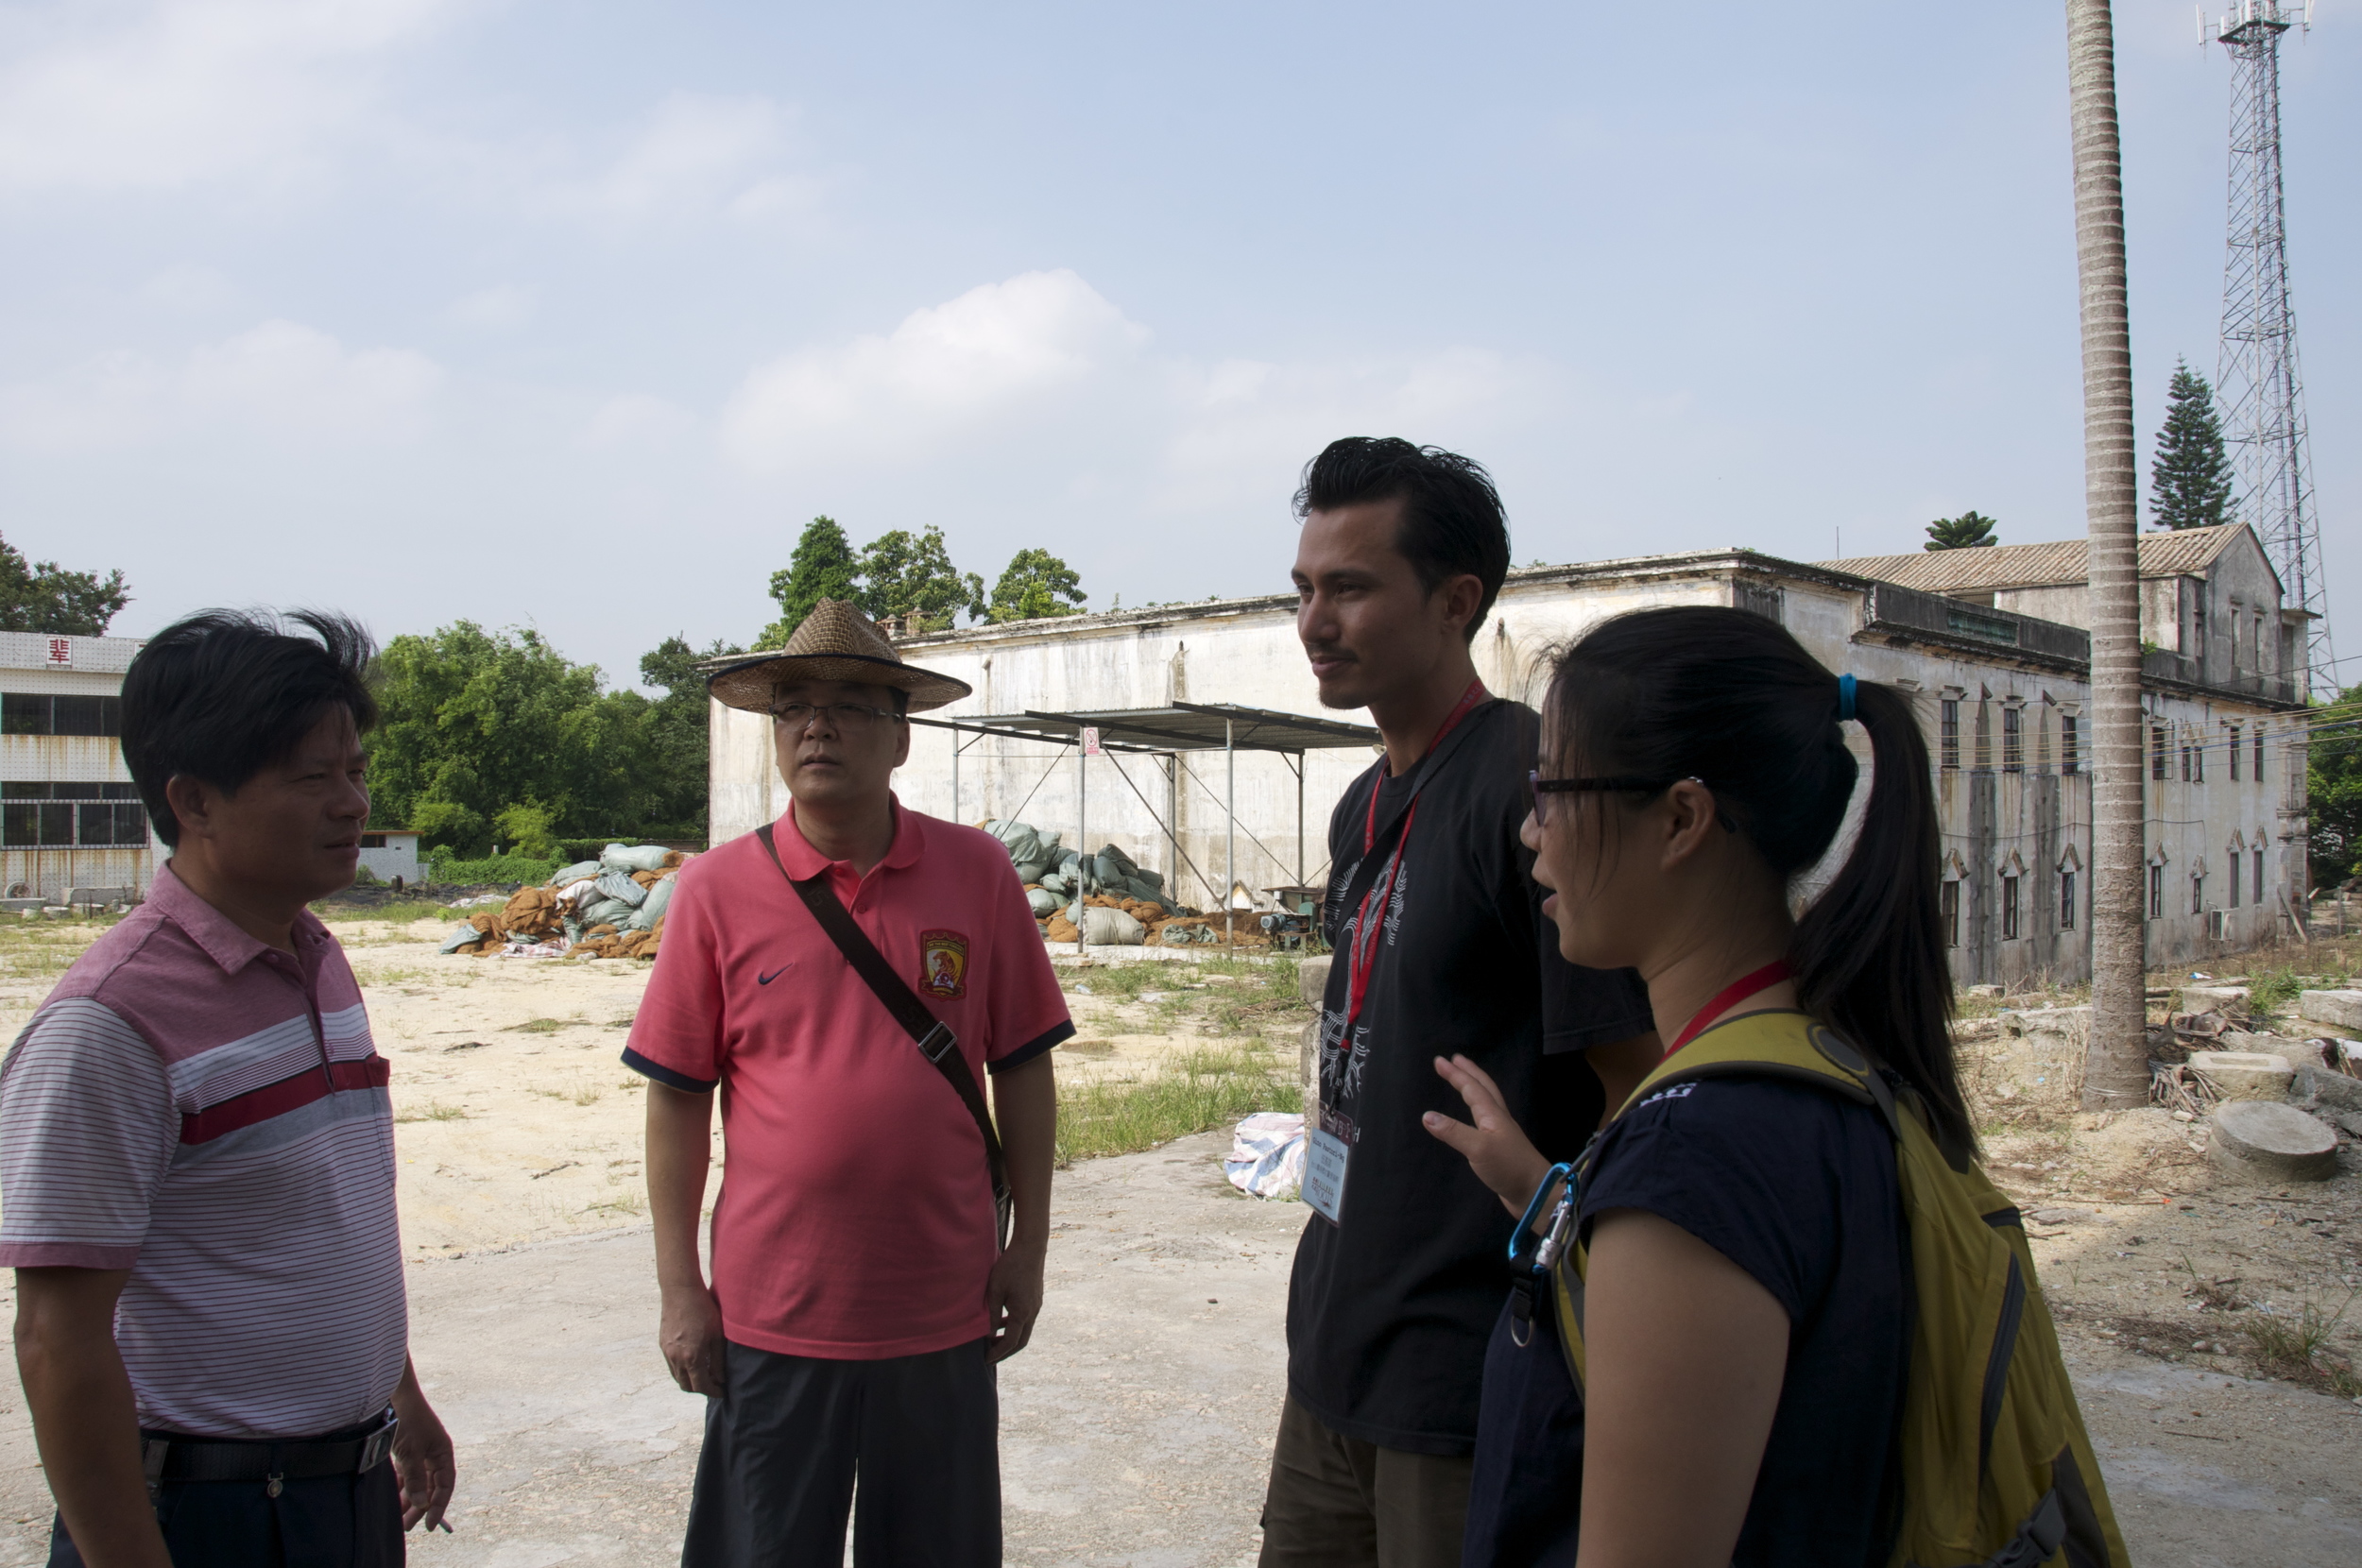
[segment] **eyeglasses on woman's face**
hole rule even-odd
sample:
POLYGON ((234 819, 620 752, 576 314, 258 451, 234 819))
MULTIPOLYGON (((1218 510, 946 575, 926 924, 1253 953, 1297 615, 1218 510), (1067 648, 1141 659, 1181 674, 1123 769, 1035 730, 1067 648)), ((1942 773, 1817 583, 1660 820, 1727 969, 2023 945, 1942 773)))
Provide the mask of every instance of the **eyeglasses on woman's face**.
POLYGON ((1551 799, 1556 795, 1594 793, 1638 793, 1652 795, 1668 788, 1676 780, 1617 775, 1590 777, 1543 778, 1537 769, 1529 772, 1529 807, 1537 825, 1547 826, 1551 819, 1551 799))
POLYGON ((823 704, 793 701, 776 705, 770 711, 777 722, 800 731, 818 719, 827 726, 844 733, 865 732, 881 724, 906 722, 903 715, 865 704, 846 702, 823 704))

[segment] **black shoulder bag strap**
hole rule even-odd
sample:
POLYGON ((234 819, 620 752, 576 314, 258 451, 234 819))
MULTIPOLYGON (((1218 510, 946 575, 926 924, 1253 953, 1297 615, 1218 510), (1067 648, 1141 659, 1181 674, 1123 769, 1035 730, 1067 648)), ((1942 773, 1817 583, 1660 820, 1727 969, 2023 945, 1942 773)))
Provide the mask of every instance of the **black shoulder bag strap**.
POLYGON ((916 1045, 922 1054, 950 1084, 973 1118, 984 1141, 996 1212, 996 1231, 999 1246, 1005 1251, 1011 1235, 1012 1202, 1003 1150, 983 1096, 950 1029, 932 1014, 851 917, 834 893, 826 872, 801 881, 787 873, 775 845, 772 826, 766 823, 756 831, 767 854, 842 955, 916 1045))

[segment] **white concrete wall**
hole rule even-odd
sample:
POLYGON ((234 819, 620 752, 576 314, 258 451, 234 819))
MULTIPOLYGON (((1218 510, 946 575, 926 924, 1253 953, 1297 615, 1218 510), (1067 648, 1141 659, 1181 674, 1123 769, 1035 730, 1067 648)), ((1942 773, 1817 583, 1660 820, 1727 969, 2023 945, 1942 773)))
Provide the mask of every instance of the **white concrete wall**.
MULTIPOLYGON (((1954 967, 1961 984, 2087 975, 2091 885, 2089 688, 2082 672, 1996 649, 1972 651, 1872 631, 1861 588, 1783 563, 1724 555, 1650 558, 1515 574, 1473 645, 1480 673, 1495 691, 1534 702, 1549 651, 1616 613, 1676 604, 1736 604, 1776 617, 1828 669, 1917 691, 1931 758, 1937 754, 1938 700, 1948 688, 1961 693, 1961 765, 1936 777, 1947 862, 1961 882, 1961 938, 1954 967), (2014 702, 2025 715, 2019 771, 2005 771, 2001 712, 2014 702), (2061 774, 2061 718, 2082 714, 2079 774, 2061 774), (2018 936, 2003 937, 2002 876, 2020 877, 2018 936), (2075 920, 2061 924, 2059 871, 2076 871, 2075 920), (1990 741, 1980 760, 1974 734, 1981 707, 1990 741)), ((977 692, 940 717, 1160 707, 1178 700, 1322 713, 1294 630, 1292 596, 1230 601, 940 634, 901 643, 907 660, 969 681, 977 692)), ((2231 693, 2198 696, 2157 690, 2148 699, 2159 723, 2212 741, 2205 783, 2180 783, 2177 749, 2168 782, 2148 784, 2150 846, 2168 865, 2164 917, 2148 925, 2151 963, 2193 962, 2268 939, 2278 897, 2302 886, 2303 760, 2294 717, 2231 693), (2226 912, 2225 937, 2210 938, 2186 878, 2204 865, 2204 909, 2226 912), (2268 847, 2267 903, 2255 904, 2246 855, 2260 838, 2268 847), (2253 779, 2251 741, 2259 722, 2269 739, 2266 779, 2253 779), (2223 748, 2234 722, 2249 748, 2234 783, 2223 748), (2234 836, 2243 855, 2238 900, 2232 904, 2224 856, 2234 836)), ((1183 899, 1202 906, 1218 899, 1224 862, 1222 753, 1190 756, 1191 776, 1169 777, 1160 759, 1128 756, 1089 761, 1087 844, 1117 843, 1144 866, 1172 874, 1183 899), (1175 822, 1188 865, 1179 864, 1155 818, 1175 822)), ((1070 747, 964 736, 954 795, 951 732, 918 727, 897 791, 914 808, 969 823, 1010 814, 1074 840, 1077 763, 1070 747)), ((715 706, 711 832, 716 844, 778 816, 787 802, 772 764, 768 719, 715 706)), ((1296 879, 1295 778, 1279 758, 1240 755, 1236 879, 1254 890, 1296 879)), ((1372 754, 1357 747, 1309 756, 1302 853, 1308 881, 1326 873, 1326 825, 1335 802, 1372 754)), ((1367 724, 1361 710, 1331 716, 1367 724)))

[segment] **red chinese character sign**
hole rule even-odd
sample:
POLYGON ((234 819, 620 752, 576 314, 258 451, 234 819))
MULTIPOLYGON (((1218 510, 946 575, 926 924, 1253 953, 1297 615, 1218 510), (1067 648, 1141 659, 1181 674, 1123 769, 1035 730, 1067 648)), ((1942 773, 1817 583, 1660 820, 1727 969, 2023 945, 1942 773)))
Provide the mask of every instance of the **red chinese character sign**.
POLYGON ((52 665, 69 666, 73 663, 71 639, 61 637, 48 639, 46 662, 52 665))

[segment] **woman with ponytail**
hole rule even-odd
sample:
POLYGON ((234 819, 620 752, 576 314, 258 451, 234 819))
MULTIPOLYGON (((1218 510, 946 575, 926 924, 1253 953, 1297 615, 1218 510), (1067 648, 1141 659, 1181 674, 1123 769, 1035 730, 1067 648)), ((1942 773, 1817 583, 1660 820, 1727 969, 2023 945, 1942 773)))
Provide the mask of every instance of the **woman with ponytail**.
MULTIPOLYGON (((1884 1564, 1893 1531, 1893 1440, 1907 1379, 1912 1300, 1894 1146, 1879 1112, 1803 1082, 1743 1071, 1672 1084, 1609 1114, 1570 1209, 1575 1239, 1589 1248, 1579 1329, 1586 1377, 1577 1395, 1548 1301, 1512 1298, 1488 1354, 1464 1560, 1468 1567, 1884 1564)), ((1939 837, 1926 749, 1908 696, 1823 668, 1776 623, 1735 609, 1699 606, 1639 612, 1602 623, 1558 656, 1548 694, 1532 813, 1525 827, 1565 957, 1584 966, 1638 969, 1669 1056, 1735 1018, 1782 1014, 1849 1041, 1925 1110, 1940 1141, 1965 1153, 1974 1146, 1947 1035, 1952 994, 1938 921, 1939 837), (1858 782, 1847 725, 1867 732, 1873 771, 1857 835, 1840 871, 1801 916, 1791 913, 1798 880, 1835 843, 1858 782)), ((1473 1125, 1430 1114, 1428 1130, 1461 1150, 1513 1214, 1524 1214, 1551 1172, 1470 1063, 1436 1062, 1469 1104, 1473 1125)))

